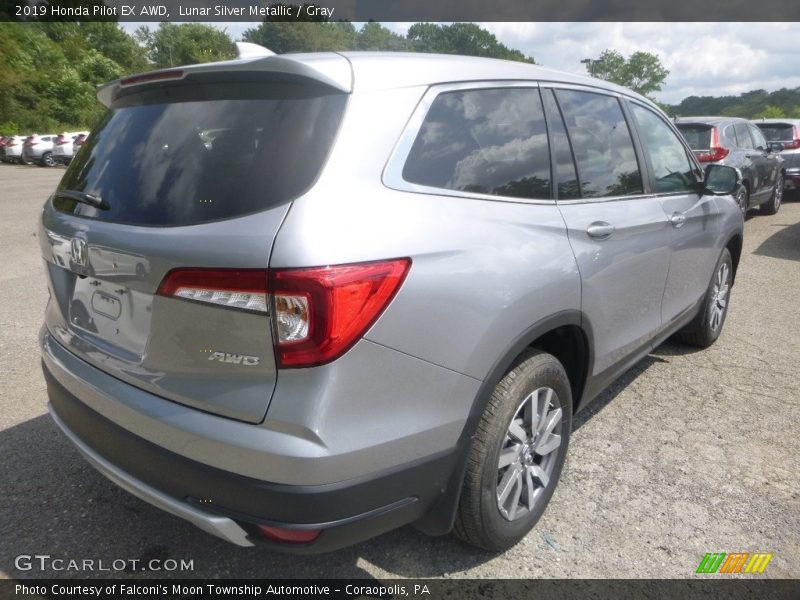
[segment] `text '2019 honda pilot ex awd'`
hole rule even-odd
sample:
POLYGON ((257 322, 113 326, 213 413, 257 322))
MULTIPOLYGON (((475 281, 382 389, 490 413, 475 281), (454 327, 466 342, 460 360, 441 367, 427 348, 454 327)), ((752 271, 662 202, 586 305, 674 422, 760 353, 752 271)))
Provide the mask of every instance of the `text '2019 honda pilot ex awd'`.
POLYGON ((742 242, 743 220, 732 195, 741 183, 736 169, 712 164, 704 172, 674 127, 650 101, 612 84, 514 62, 416 54, 329 53, 277 56, 248 46, 245 58, 151 73, 111 83, 97 94, 110 110, 86 141, 43 211, 40 237, 51 294, 41 340, 52 418, 91 463, 124 489, 233 543, 307 552, 331 550, 410 523, 430 534, 454 533, 471 544, 496 551, 514 545, 534 526, 553 493, 565 460, 574 412, 672 333, 699 347, 714 343, 723 326, 742 242))

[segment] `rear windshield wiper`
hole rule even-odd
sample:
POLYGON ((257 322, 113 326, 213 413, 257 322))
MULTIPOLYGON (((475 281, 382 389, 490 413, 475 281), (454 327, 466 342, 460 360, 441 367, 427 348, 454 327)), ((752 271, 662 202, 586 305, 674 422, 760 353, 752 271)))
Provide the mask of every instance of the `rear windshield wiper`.
POLYGON ((65 190, 60 190, 55 193, 54 197, 68 199, 89 205, 102 210, 107 210, 111 207, 107 202, 98 196, 79 191, 65 190))

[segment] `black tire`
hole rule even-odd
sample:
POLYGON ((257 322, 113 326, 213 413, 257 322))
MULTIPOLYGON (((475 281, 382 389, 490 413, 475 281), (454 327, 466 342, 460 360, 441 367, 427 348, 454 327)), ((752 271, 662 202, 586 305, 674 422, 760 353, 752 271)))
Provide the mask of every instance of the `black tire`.
MULTIPOLYGON (((572 400, 570 383, 562 365, 554 356, 537 350, 531 350, 522 355, 495 388, 477 427, 467 462, 467 468, 453 533, 468 544, 492 551, 502 551, 513 546, 529 533, 544 511, 558 482, 567 452, 572 420, 572 400), (558 417, 559 422, 550 434, 541 433, 537 436, 540 442, 554 435, 560 436, 560 444, 541 458, 525 444, 517 443, 509 432, 512 421, 524 423, 524 417, 515 420, 531 397, 541 398, 545 408, 542 412, 554 422, 558 417), (520 515, 501 514, 498 497, 498 487, 511 469, 519 469, 521 474, 512 494, 508 494, 516 512, 519 505, 520 515), (499 465, 501 451, 514 453, 516 447, 527 449, 513 463, 501 469, 499 465), (545 483, 542 477, 535 480, 526 474, 537 466, 549 474, 545 483), (534 496, 527 496, 528 485, 535 487, 534 496), (532 509, 522 507, 521 502, 532 503, 532 509), (521 493, 514 495, 518 485, 521 493), (556 405, 561 411, 560 416, 556 412, 556 405), (554 393, 549 396, 548 388, 554 393)), ((536 444, 537 435, 529 438, 532 449, 536 444)))
POLYGON ((784 187, 784 175, 780 174, 776 183, 769 201, 761 205, 760 210, 761 214, 768 215, 772 215, 777 214, 783 199, 784 187))
POLYGON ((749 191, 746 186, 742 185, 736 195, 735 199, 743 216, 746 217, 749 207, 749 191))
POLYGON ((695 347, 706 348, 712 345, 718 338, 721 333, 727 314, 730 301, 730 294, 732 286, 733 268, 731 255, 727 248, 723 251, 715 268, 704 299, 702 308, 695 319, 686 327, 677 333, 676 338, 681 342, 695 347), (727 291, 725 293, 725 303, 719 315, 719 303, 717 295, 717 287, 722 268, 726 268, 727 291), (717 312, 718 320, 715 327, 712 323, 712 312, 717 312))

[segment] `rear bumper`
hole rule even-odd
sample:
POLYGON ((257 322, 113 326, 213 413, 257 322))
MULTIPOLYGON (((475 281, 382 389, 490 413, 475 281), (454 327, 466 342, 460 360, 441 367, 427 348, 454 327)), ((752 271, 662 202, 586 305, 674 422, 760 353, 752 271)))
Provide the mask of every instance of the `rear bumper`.
POLYGON ((45 345, 43 368, 50 401, 50 411, 56 423, 93 466, 110 479, 136 496, 217 536, 239 545, 263 544, 284 551, 299 553, 319 553, 347 546, 421 519, 439 499, 457 465, 459 453, 454 450, 366 476, 323 485, 294 485, 275 483, 227 471, 180 455, 129 431, 96 411, 69 389, 65 377, 75 377, 49 356, 45 345), (285 544, 265 541, 255 532, 258 524, 294 529, 321 529, 322 533, 314 542, 303 544, 285 544))

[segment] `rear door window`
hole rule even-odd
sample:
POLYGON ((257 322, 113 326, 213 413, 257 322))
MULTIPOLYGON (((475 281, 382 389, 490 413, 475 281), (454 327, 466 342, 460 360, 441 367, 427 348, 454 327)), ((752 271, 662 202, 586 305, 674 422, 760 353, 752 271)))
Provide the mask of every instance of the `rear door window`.
POLYGON ((748 124, 748 129, 754 144, 756 149, 765 150, 767 147, 767 143, 765 138, 760 129, 755 126, 751 124, 748 124))
POLYGON ((547 199, 551 197, 549 147, 541 100, 537 88, 514 88, 477 89, 442 92, 433 101, 412 146, 402 172, 404 181, 425 186, 472 193, 531 199, 547 199))
POLYGON ((297 197, 315 182, 330 149, 344 110, 347 96, 322 86, 284 81, 272 83, 189 83, 127 95, 119 99, 84 144, 64 176, 59 189, 80 191, 99 196, 111 206, 107 211, 58 197, 53 202, 57 210, 99 220, 150 226, 183 226, 235 217, 271 208, 297 197))
POLYGON ((575 157, 581 188, 581 196, 585 198, 632 195, 643 193, 641 175, 630 133, 618 100, 614 97, 598 93, 559 89, 556 93, 566 125, 575 157))

